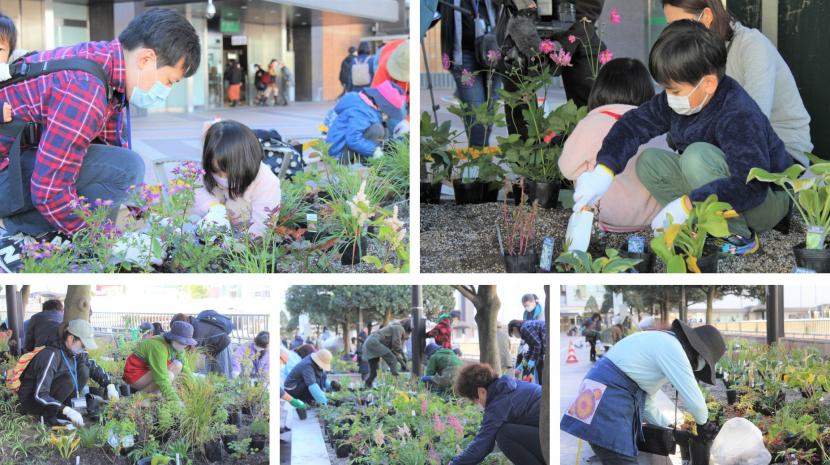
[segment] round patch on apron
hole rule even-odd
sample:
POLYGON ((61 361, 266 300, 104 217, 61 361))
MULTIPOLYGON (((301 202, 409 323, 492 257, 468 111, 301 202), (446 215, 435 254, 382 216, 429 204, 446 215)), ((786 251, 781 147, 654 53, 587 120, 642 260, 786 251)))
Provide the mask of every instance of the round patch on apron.
POLYGON ((606 388, 606 385, 590 379, 584 379, 579 389, 577 397, 567 411, 567 415, 572 417, 587 424, 591 424, 606 388))

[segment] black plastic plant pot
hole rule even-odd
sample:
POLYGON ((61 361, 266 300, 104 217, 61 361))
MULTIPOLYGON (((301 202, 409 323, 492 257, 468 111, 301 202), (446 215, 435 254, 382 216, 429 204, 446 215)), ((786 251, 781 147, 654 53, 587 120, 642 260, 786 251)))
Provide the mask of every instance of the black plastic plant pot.
POLYGON ((536 273, 539 260, 538 254, 533 252, 526 255, 509 256, 509 255, 503 257, 506 271, 508 273, 536 273))
POLYGON ((262 452, 265 448, 267 443, 267 439, 263 436, 251 436, 250 450, 258 452, 262 452))
POLYGON ((793 251, 797 266, 800 268, 812 269, 818 273, 830 273, 830 249, 808 249, 804 248, 807 243, 803 242, 793 247, 793 251))
POLYGON ((127 384, 120 384, 119 387, 120 396, 123 397, 127 397, 131 395, 131 386, 127 384))
POLYGON ((692 436, 689 441, 690 461, 690 465, 709 465, 712 442, 711 440, 705 440, 696 436, 692 436))
POLYGON ((681 430, 677 430, 675 433, 676 442, 680 450, 681 458, 684 464, 690 460, 690 448, 689 443, 691 438, 691 434, 689 431, 681 430))
POLYGON ((727 401, 729 405, 734 405, 737 401, 737 390, 735 389, 727 389, 726 392, 727 397, 727 401))
POLYGON ((337 458, 348 458, 352 451, 352 447, 351 444, 347 443, 340 443, 336 448, 336 454, 337 458))
POLYGON ((697 263, 701 273, 717 273, 718 271, 719 253, 712 253, 702 257, 698 259, 697 263))
POLYGON ((308 416, 307 410, 305 409, 296 409, 297 413, 300 420, 306 420, 308 416))
POLYGON ((212 441, 205 443, 204 448, 205 452, 205 456, 208 462, 217 462, 222 460, 223 449, 223 445, 221 439, 217 439, 212 441))
POLYGON ((228 417, 227 424, 237 426, 237 428, 241 428, 242 424, 242 416, 240 410, 234 410, 229 413, 228 417))
POLYGON ((361 260, 368 250, 368 240, 366 236, 361 236, 359 243, 353 240, 340 245, 340 252, 342 253, 341 260, 341 264, 345 266, 353 266, 361 263, 361 260))
POLYGON ((420 182, 420 202, 426 204, 439 204, 440 202, 442 183, 438 183, 420 182))
POLYGON ((656 256, 655 254, 650 252, 639 253, 635 253, 624 251, 620 251, 620 256, 624 258, 637 259, 642 261, 629 270, 630 273, 653 273, 656 256))
POLYGON ((227 436, 222 436, 222 442, 224 446, 225 451, 229 454, 233 454, 233 450, 230 447, 231 443, 232 443, 238 440, 238 435, 225 435, 227 436))
POLYGON ((528 180, 526 182, 528 199, 528 203, 533 203, 533 201, 538 201, 540 207, 548 209, 558 208, 559 192, 562 185, 558 182, 537 182, 528 180))
POLYGON ((251 415, 252 413, 251 408, 248 406, 243 406, 241 409, 241 413, 244 415, 251 415))
POLYGON ((486 183, 480 182, 464 183, 460 180, 454 180, 453 185, 456 205, 478 204, 497 201, 499 189, 497 184, 486 183))

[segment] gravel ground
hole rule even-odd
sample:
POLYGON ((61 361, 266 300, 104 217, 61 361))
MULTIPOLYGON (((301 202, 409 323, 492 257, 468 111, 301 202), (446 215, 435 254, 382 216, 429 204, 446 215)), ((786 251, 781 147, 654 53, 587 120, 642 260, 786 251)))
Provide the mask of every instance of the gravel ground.
MULTIPOLYGON (((421 271, 425 273, 499 273, 505 271, 498 244, 495 227, 501 215, 501 203, 456 206, 452 201, 444 201, 439 205, 421 204, 421 271)), ((804 228, 799 216, 793 215, 791 222, 790 233, 785 235, 777 231, 770 231, 761 235, 762 249, 752 255, 740 257, 721 257, 719 264, 719 273, 790 273, 795 265, 792 248, 804 239, 804 228)), ((560 208, 547 210, 540 209, 536 229, 537 234, 536 249, 540 250, 543 236, 552 236, 555 240, 555 257, 561 253, 568 221, 571 211, 560 208)), ((607 248, 626 249, 628 233, 595 233, 589 250, 595 258, 607 248)), ((655 272, 664 272, 664 265, 657 258, 655 272)), ((650 241, 650 232, 645 234, 650 241)))

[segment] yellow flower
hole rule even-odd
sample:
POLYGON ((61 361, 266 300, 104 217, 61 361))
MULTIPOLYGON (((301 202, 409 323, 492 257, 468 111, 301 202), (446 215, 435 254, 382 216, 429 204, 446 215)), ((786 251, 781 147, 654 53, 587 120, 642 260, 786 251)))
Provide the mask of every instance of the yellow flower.
POLYGON ((666 229, 664 234, 665 236, 665 242, 666 246, 671 248, 675 239, 678 235, 681 229, 681 224, 672 224, 666 229))
POLYGON ((723 211, 721 212, 717 212, 718 215, 725 219, 729 219, 738 217, 739 215, 734 209, 730 209, 730 210, 723 211))
POLYGON ((318 127, 319 130, 324 133, 328 131, 328 127, 324 124, 321 123, 318 127))
POLYGON ((688 269, 691 271, 695 273, 701 273, 701 271, 697 263, 697 257, 691 256, 686 258, 688 269))

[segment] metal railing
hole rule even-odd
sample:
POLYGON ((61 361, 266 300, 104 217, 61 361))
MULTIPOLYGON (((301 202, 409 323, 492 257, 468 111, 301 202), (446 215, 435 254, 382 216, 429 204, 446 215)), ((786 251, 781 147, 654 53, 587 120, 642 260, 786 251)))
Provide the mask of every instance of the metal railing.
MULTIPOLYGON (((830 318, 820 318, 816 319, 788 319, 784 321, 784 336, 787 338, 810 339, 830 339, 830 318)), ((750 320, 748 321, 726 322, 714 323, 714 326, 725 334, 744 335, 765 335, 767 330, 767 320, 750 320)))

